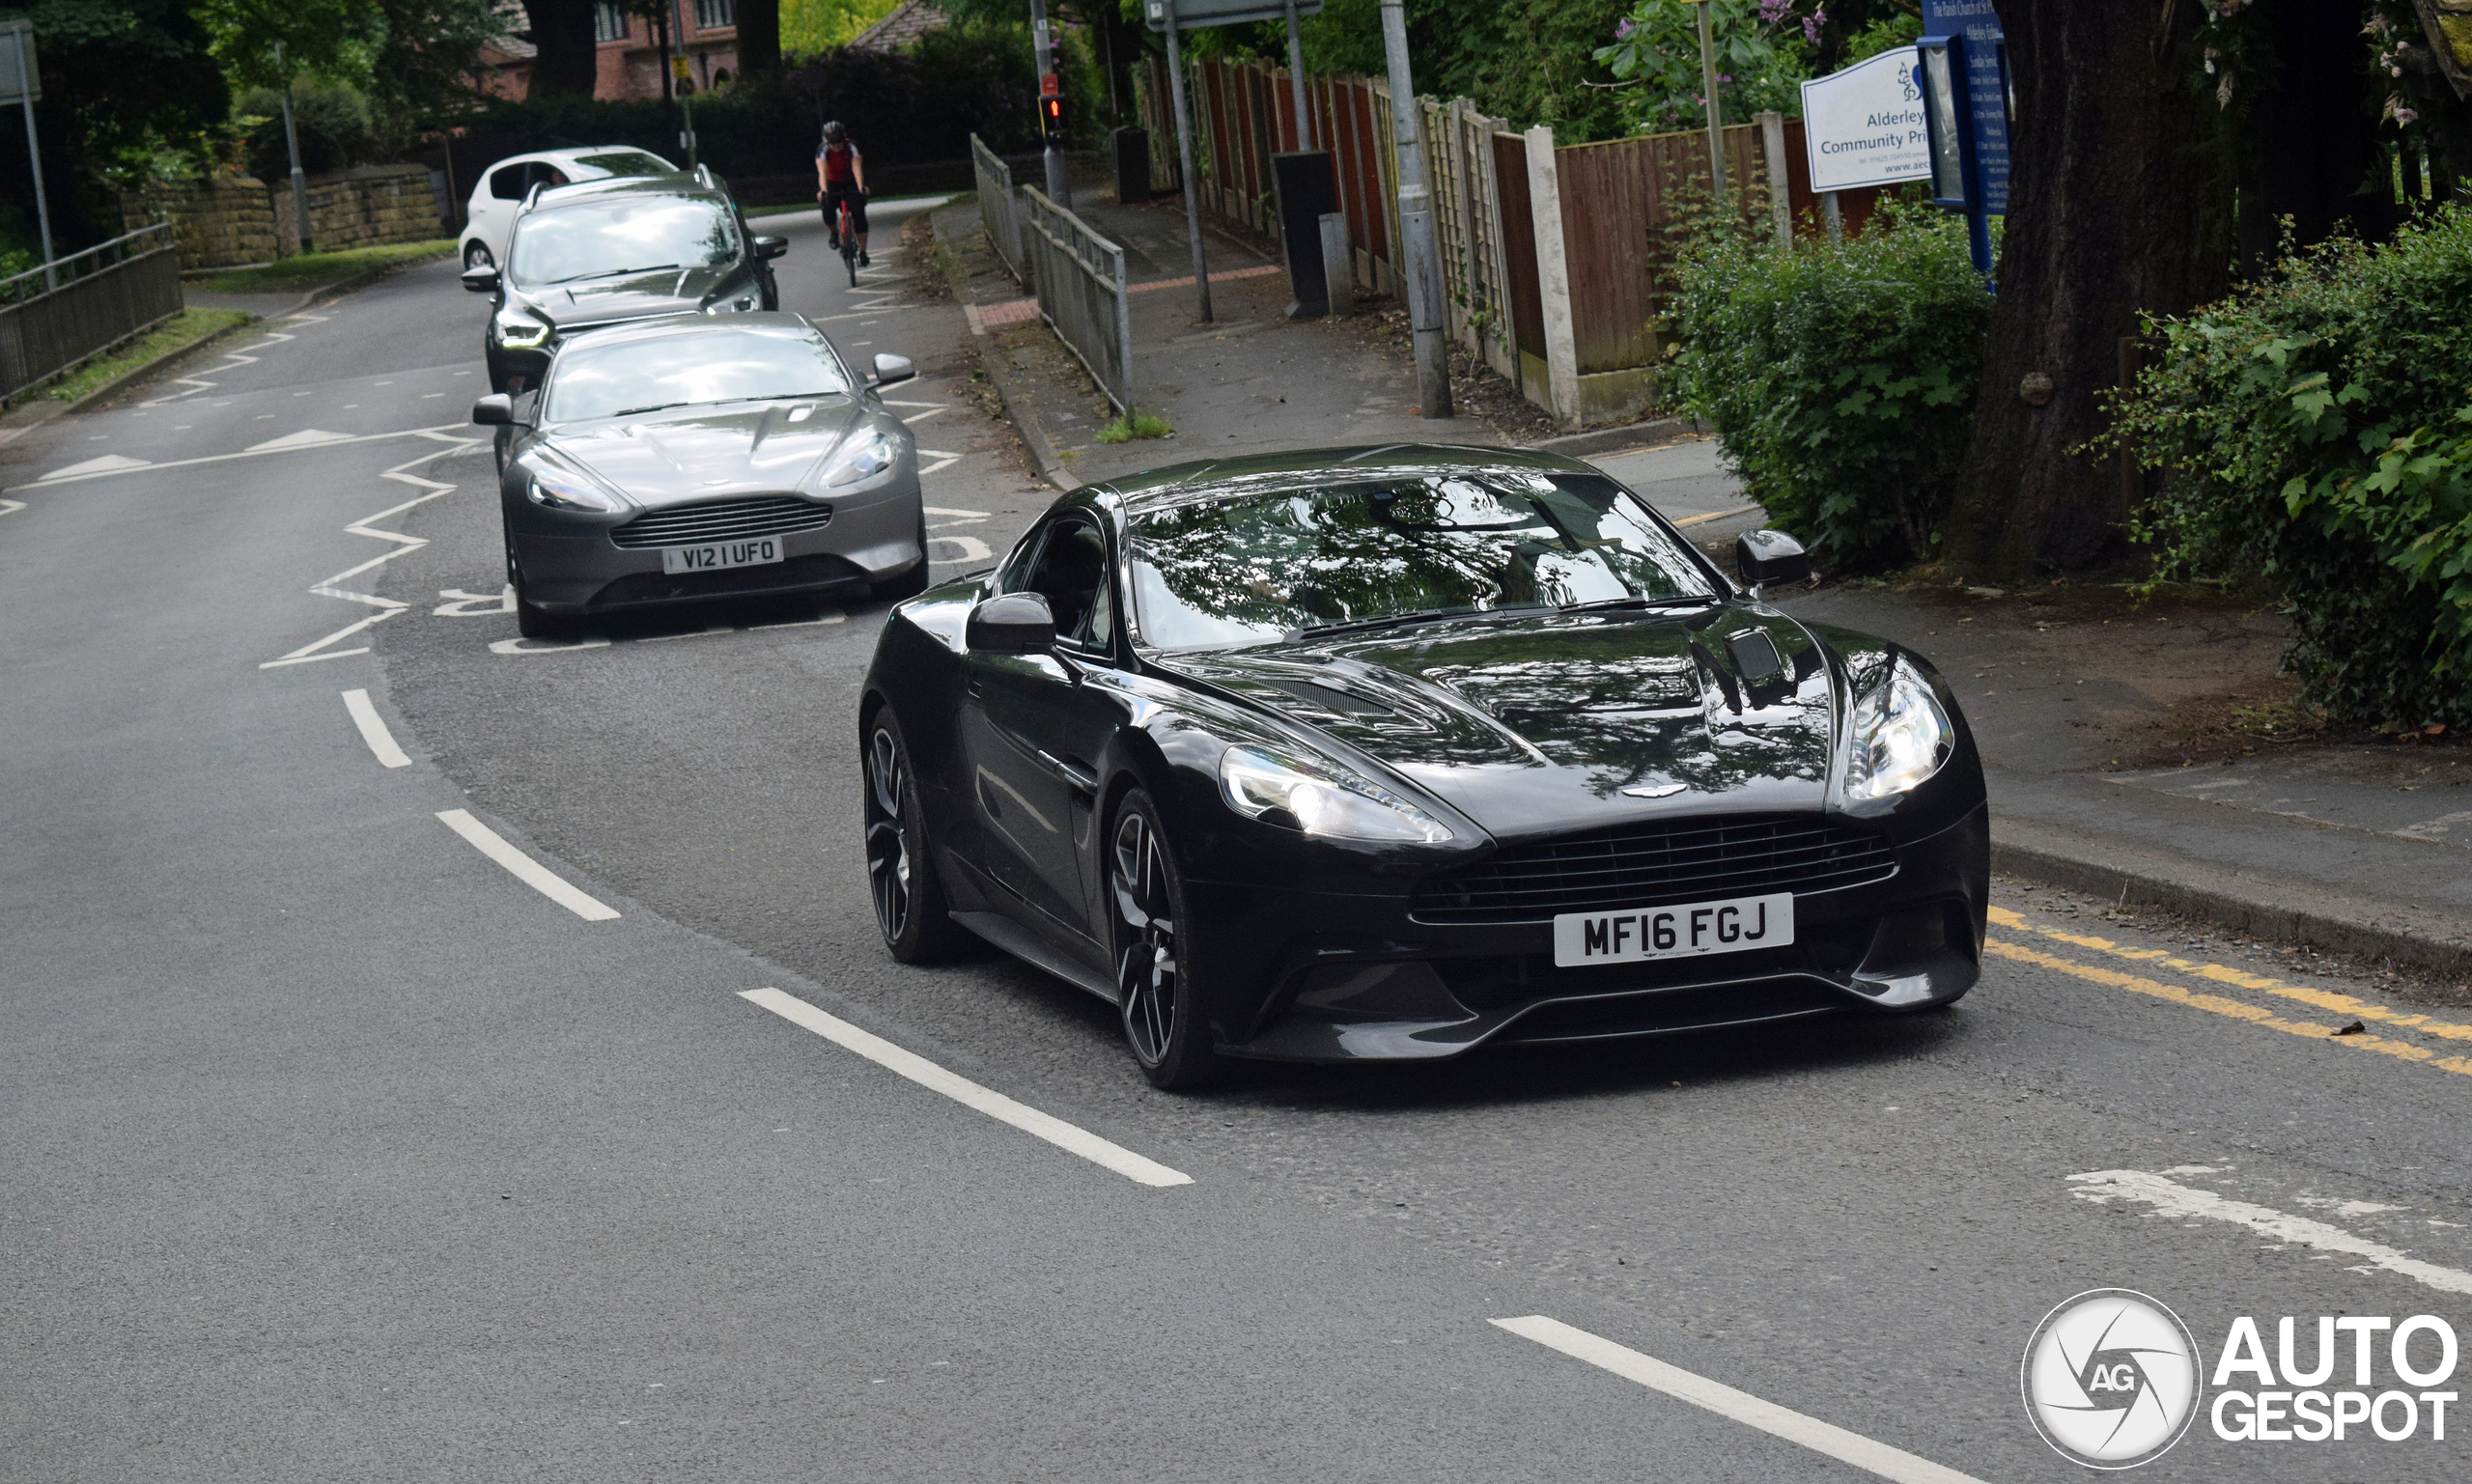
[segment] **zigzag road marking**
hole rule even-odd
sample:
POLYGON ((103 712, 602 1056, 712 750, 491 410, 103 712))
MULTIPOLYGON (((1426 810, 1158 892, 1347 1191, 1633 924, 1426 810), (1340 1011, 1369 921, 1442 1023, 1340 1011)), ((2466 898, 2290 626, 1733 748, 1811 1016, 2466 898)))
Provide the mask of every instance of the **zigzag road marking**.
POLYGON ((458 486, 428 479, 408 472, 413 467, 448 454, 481 446, 485 440, 459 438, 440 432, 425 431, 421 434, 449 444, 383 471, 380 477, 426 490, 412 499, 353 521, 345 527, 347 533, 395 543, 394 548, 314 584, 308 591, 313 595, 367 604, 379 610, 278 658, 259 664, 265 669, 370 653, 368 646, 337 651, 329 647, 408 608, 408 603, 346 588, 340 585, 429 543, 425 539, 375 527, 374 522, 390 518, 457 490, 458 486))
MULTIPOLYGON (((262 358, 245 352, 267 350, 293 340, 297 336, 268 328, 266 338, 244 347, 226 351, 224 363, 204 369, 225 374, 258 362, 262 358)), ((137 406, 150 408, 189 398, 217 387, 220 383, 198 375, 172 378, 170 384, 185 389, 140 402, 137 406)), ((286 317, 281 322, 300 327, 323 322, 330 317, 302 313, 286 317)))

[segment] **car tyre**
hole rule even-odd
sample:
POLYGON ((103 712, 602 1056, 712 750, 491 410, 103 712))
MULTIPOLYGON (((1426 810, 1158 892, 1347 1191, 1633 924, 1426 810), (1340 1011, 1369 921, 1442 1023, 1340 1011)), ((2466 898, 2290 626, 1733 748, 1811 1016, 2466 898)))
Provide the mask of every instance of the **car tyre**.
POLYGON ((1108 839, 1107 877, 1111 924, 1111 946, 1122 1023, 1135 1059, 1153 1085, 1168 1091, 1204 1087, 1224 1074, 1197 988, 1197 956, 1190 951, 1189 901, 1152 802, 1138 789, 1120 802, 1108 839))
POLYGON ((505 553, 508 583, 514 591, 519 632, 524 638, 564 639, 575 637, 580 628, 576 620, 548 613, 526 599, 526 584, 520 564, 510 524, 505 533, 505 553))
POLYGON ((884 942, 896 961, 912 964, 934 963, 958 956, 969 944, 969 935, 952 919, 936 867, 910 753, 897 717, 889 706, 879 707, 866 723, 862 747, 864 849, 871 896, 884 942))
POLYGON ((495 264, 493 256, 486 243, 476 239, 466 244, 463 254, 463 266, 464 271, 495 264))

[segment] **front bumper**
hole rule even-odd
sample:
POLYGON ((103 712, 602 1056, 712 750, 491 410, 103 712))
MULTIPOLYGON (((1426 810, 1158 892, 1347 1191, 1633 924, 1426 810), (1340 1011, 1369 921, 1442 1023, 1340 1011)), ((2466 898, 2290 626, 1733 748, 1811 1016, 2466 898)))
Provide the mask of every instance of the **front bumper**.
POLYGON ((639 514, 598 516, 547 510, 515 493, 504 496, 511 538, 524 576, 526 601, 554 615, 580 616, 720 599, 801 595, 862 589, 910 572, 927 556, 920 541, 922 511, 914 466, 891 470, 880 484, 831 493, 832 518, 829 525, 782 535, 785 560, 777 563, 695 574, 665 574, 660 547, 618 547, 609 533, 639 514))
POLYGON ((1675 1033, 1854 1010, 1913 1011, 1950 1003, 1969 991, 1978 976, 1988 888, 1987 807, 1980 803, 1952 825, 1896 849, 1896 870, 1884 881, 1795 896, 1796 942, 1768 951, 1582 968, 1554 966, 1551 923, 1439 926, 1411 918, 1406 896, 1339 895, 1228 883, 1194 882, 1189 889, 1212 905, 1194 946, 1228 994, 1211 1006, 1221 1050, 1231 1055, 1284 1061, 1448 1058, 1487 1044, 1549 1044, 1675 1033))

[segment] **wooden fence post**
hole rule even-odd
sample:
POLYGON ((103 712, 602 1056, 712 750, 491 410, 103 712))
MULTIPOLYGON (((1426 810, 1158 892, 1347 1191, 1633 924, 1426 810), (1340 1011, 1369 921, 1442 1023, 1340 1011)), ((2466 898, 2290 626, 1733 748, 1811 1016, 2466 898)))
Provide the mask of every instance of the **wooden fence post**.
POLYGON ((1538 126, 1525 132, 1525 144, 1547 365, 1548 395, 1555 422, 1565 428, 1577 428, 1580 419, 1578 372, 1569 278, 1553 131, 1549 126, 1538 126))
POLYGON ((1788 252, 1792 245, 1788 166, 1786 158, 1784 122, 1781 113, 1772 110, 1759 113, 1756 118, 1761 129, 1772 218, 1777 248, 1788 252))

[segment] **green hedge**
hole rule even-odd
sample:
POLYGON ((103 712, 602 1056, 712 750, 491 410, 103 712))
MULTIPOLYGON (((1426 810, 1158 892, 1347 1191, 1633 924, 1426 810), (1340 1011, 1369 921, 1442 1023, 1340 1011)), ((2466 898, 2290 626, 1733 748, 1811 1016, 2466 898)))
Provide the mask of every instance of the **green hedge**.
POLYGON ((2134 533, 2157 546, 2159 577, 2264 578, 2289 600, 2298 634, 2287 662, 2302 678, 2305 697, 2347 722, 2472 725, 2472 212, 2453 207, 2430 213, 2382 245, 2342 239, 2287 260, 2273 276, 2188 318, 2159 325, 2165 351, 2122 403, 2118 434, 2167 473, 2163 491, 2138 514, 2134 533))
POLYGON ((1716 429, 1725 454, 1776 523, 1801 537, 1823 568, 1870 567, 1931 557, 1965 445, 1992 301, 1970 263, 1961 220, 1886 201, 1868 231, 1840 244, 1800 239, 1788 254, 1766 238, 1726 235, 1683 253, 1669 314, 1680 345, 1672 359, 1673 386, 1688 409, 1716 429))

